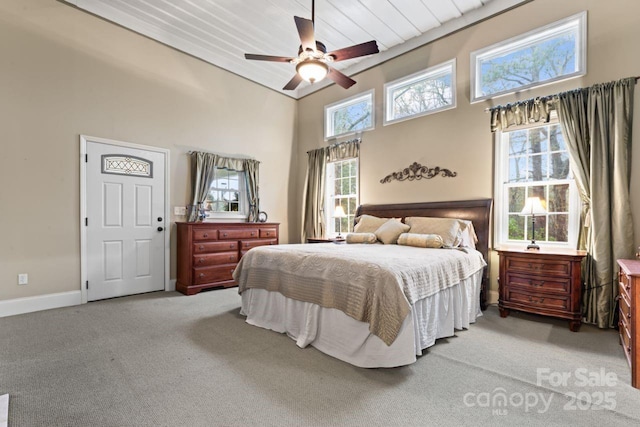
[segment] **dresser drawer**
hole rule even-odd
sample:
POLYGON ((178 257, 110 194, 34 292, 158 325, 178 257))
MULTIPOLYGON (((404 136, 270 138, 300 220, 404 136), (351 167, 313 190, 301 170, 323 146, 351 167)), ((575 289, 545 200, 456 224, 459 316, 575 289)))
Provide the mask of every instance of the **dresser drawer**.
POLYGON ((508 257, 506 261, 506 270, 515 272, 518 271, 529 274, 543 274, 547 276, 569 276, 571 267, 570 263, 565 261, 555 261, 547 259, 535 259, 532 257, 525 258, 513 257, 508 257))
POLYGON ((202 284, 212 282, 217 282, 228 281, 233 280, 232 275, 235 268, 237 264, 233 263, 220 266, 203 268, 193 268, 193 278, 195 284, 202 284))
POLYGON ((209 266, 232 263, 238 263, 238 251, 233 252, 225 252, 209 254, 198 255, 194 256, 193 265, 195 267, 200 267, 209 266))
POLYGON ((259 237, 262 238, 273 238, 277 237, 277 230, 274 226, 274 228, 260 228, 259 231, 259 237))
POLYGON ((193 234, 193 241, 210 240, 217 240, 218 236, 218 230, 214 229, 194 229, 193 234))
POLYGON ((202 242, 193 244, 193 253, 196 254, 211 253, 238 250, 238 241, 229 241, 227 242, 202 242))
POLYGON ((531 307, 544 308, 565 311, 569 309, 569 297, 567 296, 557 295, 549 296, 541 294, 532 294, 528 292, 519 292, 516 290, 509 290, 508 295, 509 301, 516 304, 522 304, 531 307))
POLYGON ((618 324, 621 343, 622 346, 628 361, 631 366, 632 363, 632 356, 631 358, 632 350, 632 340, 629 328, 621 319, 618 324))
POLYGON ((271 245, 275 245, 277 244, 277 240, 273 239, 257 239, 255 240, 244 240, 240 241, 240 246, 242 251, 245 252, 250 249, 259 246, 271 245))
POLYGON ((218 231, 218 238, 222 240, 223 239, 250 239, 259 237, 259 228, 251 228, 249 229, 224 229, 218 231))
POLYGON ((571 283, 570 278, 547 278, 547 276, 523 275, 507 273, 507 278, 508 286, 519 287, 525 289, 529 292, 536 292, 540 291, 544 292, 567 293, 570 289, 571 283))

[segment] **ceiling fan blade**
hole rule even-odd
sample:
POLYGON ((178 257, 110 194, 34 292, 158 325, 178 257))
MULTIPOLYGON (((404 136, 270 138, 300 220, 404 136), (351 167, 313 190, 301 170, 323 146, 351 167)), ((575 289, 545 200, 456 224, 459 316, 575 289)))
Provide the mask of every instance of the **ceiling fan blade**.
POLYGON ((303 51, 311 48, 312 52, 316 50, 316 45, 314 33, 314 25, 312 21, 307 19, 296 16, 294 18, 298 31, 300 38, 303 51))
POLYGON ((379 49, 375 40, 363 43, 340 49, 328 53, 327 55, 330 55, 334 57, 334 61, 340 61, 357 57, 359 57, 377 53, 379 53, 379 49))
POLYGON ((245 59, 250 60, 275 61, 273 62, 289 62, 293 60, 295 58, 276 56, 263 55, 255 54, 245 54, 245 59))
POLYGON ((343 88, 348 89, 357 82, 339 71, 335 69, 330 67, 328 72, 327 77, 332 80, 343 88))
POLYGON ((298 85, 302 82, 302 78, 297 72, 292 79, 284 86, 283 90, 292 90, 296 89, 298 85))

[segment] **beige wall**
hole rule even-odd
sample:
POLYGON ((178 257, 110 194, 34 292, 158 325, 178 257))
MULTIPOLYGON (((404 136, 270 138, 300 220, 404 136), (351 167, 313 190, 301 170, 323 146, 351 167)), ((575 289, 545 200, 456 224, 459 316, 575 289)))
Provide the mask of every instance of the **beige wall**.
MULTIPOLYGON (((230 155, 248 155, 261 161, 261 203, 270 220, 282 222, 282 241, 288 242, 290 168, 281 166, 291 164, 296 128, 296 101, 112 24, 54 0, 1 0, 0 9, 0 300, 80 290, 80 220, 79 135, 83 134, 170 149, 170 206, 183 206, 188 203, 189 193, 187 151, 197 149, 230 155), (29 285, 17 286, 17 273, 29 273, 29 285)), ((173 226, 171 278, 175 278, 175 230, 173 226)))
MULTIPOLYGON (((516 9, 425 46, 355 76, 358 83, 346 91, 334 85, 300 100, 298 108, 299 143, 296 154, 301 165, 306 161, 306 151, 323 146, 323 106, 370 89, 375 89, 376 129, 363 134, 360 165, 361 203, 414 202, 493 197, 493 140, 489 128, 489 116, 483 111, 490 106, 562 91, 640 74, 640 56, 636 55, 640 31, 637 18, 640 14, 640 2, 633 0, 602 1, 598 0, 536 0, 516 9), (492 102, 470 103, 470 52, 566 17, 584 10, 588 10, 588 73, 584 77, 498 98, 492 102), (386 126, 382 125, 383 84, 453 58, 457 58, 457 108, 443 112, 386 126), (457 172, 458 177, 406 182, 378 183, 384 176, 407 166, 414 161, 430 166, 445 167, 457 172)), ((634 171, 632 178, 632 192, 636 230, 640 231, 640 172, 634 171)), ((292 200, 300 204, 305 170, 299 168, 297 194, 292 200)), ((635 135, 640 133, 640 97, 636 94, 635 135)), ((492 289, 496 290, 497 262, 494 254, 491 264, 492 289)), ((637 165, 639 154, 637 149, 632 158, 637 165)), ((640 245, 640 233, 636 233, 635 243, 640 245)), ((299 230, 300 215, 296 215, 297 225, 299 230)))

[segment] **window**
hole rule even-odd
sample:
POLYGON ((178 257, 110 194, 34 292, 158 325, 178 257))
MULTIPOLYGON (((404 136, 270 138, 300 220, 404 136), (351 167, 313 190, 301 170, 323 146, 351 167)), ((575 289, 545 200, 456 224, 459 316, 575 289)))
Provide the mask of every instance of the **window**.
POLYGON ((385 102, 385 112, 384 125, 453 108, 456 106, 455 83, 455 59, 384 85, 385 102))
POLYGON ((325 106, 325 139, 327 139, 354 133, 373 129, 375 124, 374 115, 373 102, 374 90, 369 91, 330 105, 325 106))
POLYGON ((339 233, 344 235, 351 230, 358 204, 358 158, 338 161, 327 164, 326 183, 326 203, 325 210, 327 221, 327 228, 326 233, 327 237, 335 237, 339 233), (339 205, 342 206, 346 215, 344 218, 334 218, 335 207, 339 205))
POLYGON ((552 24, 475 52, 471 54, 472 79, 471 84, 471 94, 472 102, 478 101, 532 87, 586 74, 586 11, 552 24))
POLYGON ((235 218, 246 217, 246 187, 244 181, 244 172, 220 168, 216 168, 215 173, 215 177, 212 183, 208 194, 204 203, 204 208, 208 218, 235 218))
POLYGON ((520 215, 527 197, 539 197, 548 213, 535 216, 535 239, 537 244, 576 247, 579 223, 579 197, 577 187, 570 173, 569 156, 559 123, 552 123, 544 125, 496 133, 498 146, 496 164, 496 243, 501 244, 523 243, 531 240, 531 217, 520 215))

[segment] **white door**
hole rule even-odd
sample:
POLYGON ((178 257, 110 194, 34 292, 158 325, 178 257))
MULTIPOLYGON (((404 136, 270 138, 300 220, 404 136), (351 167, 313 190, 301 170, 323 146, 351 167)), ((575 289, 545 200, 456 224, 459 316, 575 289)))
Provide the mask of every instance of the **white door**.
POLYGON ((86 150, 86 230, 87 300, 89 301, 160 290, 165 288, 165 253, 164 249, 165 235, 165 153, 121 146, 101 142, 87 141, 86 150))

